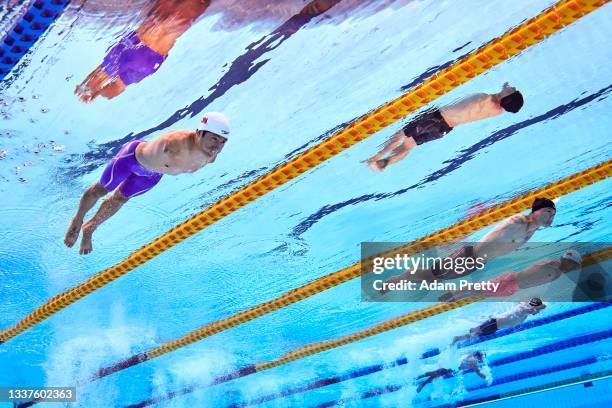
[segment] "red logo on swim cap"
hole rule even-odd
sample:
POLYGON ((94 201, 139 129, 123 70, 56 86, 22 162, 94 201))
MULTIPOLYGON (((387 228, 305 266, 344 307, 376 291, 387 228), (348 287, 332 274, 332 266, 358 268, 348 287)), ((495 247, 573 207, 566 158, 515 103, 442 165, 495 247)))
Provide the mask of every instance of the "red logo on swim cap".
POLYGON ((203 117, 202 121, 200 121, 202 122, 200 123, 207 124, 208 119, 207 117, 203 117))

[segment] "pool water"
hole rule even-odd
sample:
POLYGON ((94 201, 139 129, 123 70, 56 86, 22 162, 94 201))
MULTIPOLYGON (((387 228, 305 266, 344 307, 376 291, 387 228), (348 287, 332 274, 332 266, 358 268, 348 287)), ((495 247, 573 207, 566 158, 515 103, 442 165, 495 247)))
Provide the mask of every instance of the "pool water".
MULTIPOLYGON (((74 1, 0 87, 0 328, 10 327, 45 301, 115 263, 176 224, 319 142, 333 130, 395 97, 439 69, 551 6, 553 1, 414 1, 343 1, 291 31, 285 24, 305 6, 303 1, 286 1, 273 12, 266 1, 254 1, 252 16, 230 0, 215 3, 177 42, 158 71, 113 99, 98 98, 86 105, 75 96, 74 88, 101 62, 109 47, 140 24, 152 2, 74 1), (196 127, 204 111, 223 111, 232 121, 232 135, 215 163, 196 173, 164 178, 153 190, 130 201, 94 234, 94 252, 83 257, 62 242, 83 190, 99 178, 105 165, 127 140, 155 138, 170 129, 196 127)), ((520 89, 526 100, 522 111, 459 127, 446 138, 423 145, 383 173, 372 173, 363 163, 405 120, 382 131, 234 213, 0 347, 0 386, 72 386, 104 367, 273 298, 313 280, 359 261, 361 241, 408 242, 457 222, 472 213, 612 158, 611 49, 612 8, 607 5, 435 101, 438 107, 476 92, 498 92, 505 81, 520 89)), ((426 370, 457 366, 462 353, 448 348, 450 341, 490 315, 513 307, 508 303, 477 303, 260 373, 191 392, 158 404, 166 407, 229 406, 405 357, 407 363, 259 404, 271 407, 316 406, 335 401, 346 406, 464 406, 498 394, 499 399, 481 403, 493 407, 603 407, 611 404, 611 310, 603 308, 470 346, 487 352, 492 385, 488 386, 472 373, 436 382, 417 396, 414 378, 426 370), (497 366, 493 361, 586 335, 590 341, 497 366), (423 360, 421 355, 435 347, 441 353, 423 360)), ((273 313, 78 388, 78 407, 123 407, 193 385, 202 385, 237 368, 271 360, 299 347, 344 336, 423 307, 428 304, 362 302, 359 281, 353 280, 273 313)), ((610 242, 612 182, 608 179, 559 198, 554 224, 534 234, 533 242, 610 242)), ((582 307, 584 303, 552 303, 537 319, 582 307)), ((490 227, 469 238, 478 240, 490 227)))

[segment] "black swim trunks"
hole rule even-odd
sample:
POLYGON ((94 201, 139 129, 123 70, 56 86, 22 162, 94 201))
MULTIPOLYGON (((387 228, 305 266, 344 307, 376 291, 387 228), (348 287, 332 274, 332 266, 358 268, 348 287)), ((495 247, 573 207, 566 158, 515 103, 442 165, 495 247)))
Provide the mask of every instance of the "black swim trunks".
POLYGON ((485 322, 478 327, 478 334, 483 336, 490 335, 494 333, 498 330, 498 327, 497 322, 495 318, 491 318, 485 322))
POLYGON ((450 279, 454 279, 467 276, 476 269, 475 255, 473 246, 464 246, 459 249, 449 256, 447 258, 457 259, 455 258, 473 259, 474 261, 466 264, 464 260, 464 271, 460 273, 454 269, 450 268, 443 268, 444 265, 440 265, 438 262, 432 269, 431 274, 436 278, 445 280, 450 279))
POLYGON ((441 138, 453 129, 445 121, 439 109, 436 109, 424 112, 404 127, 403 130, 406 137, 412 137, 418 145, 441 138))

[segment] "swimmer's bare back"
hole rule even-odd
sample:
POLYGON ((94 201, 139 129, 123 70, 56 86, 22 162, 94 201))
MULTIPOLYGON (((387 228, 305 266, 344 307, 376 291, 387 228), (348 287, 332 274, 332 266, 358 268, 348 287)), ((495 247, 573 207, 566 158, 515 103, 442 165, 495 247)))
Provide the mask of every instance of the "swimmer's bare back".
POLYGON ((442 115, 449 126, 453 128, 460 125, 497 116, 506 111, 502 105, 502 99, 516 92, 516 88, 512 87, 506 82, 501 91, 494 94, 480 93, 469 96, 455 103, 439 108, 442 115))
POLYGON ((449 126, 453 128, 460 125, 496 116, 504 112, 503 108, 499 104, 498 98, 494 95, 483 93, 479 93, 463 99, 457 103, 440 108, 440 113, 449 126))

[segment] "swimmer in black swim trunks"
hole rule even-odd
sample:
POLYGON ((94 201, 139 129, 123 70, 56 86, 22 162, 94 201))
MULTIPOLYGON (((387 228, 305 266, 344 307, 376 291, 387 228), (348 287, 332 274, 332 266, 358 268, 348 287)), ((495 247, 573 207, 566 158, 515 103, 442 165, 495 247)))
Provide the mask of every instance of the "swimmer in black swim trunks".
POLYGON ((504 112, 517 113, 523 105, 523 98, 521 93, 514 88, 505 83, 501 92, 494 94, 481 93, 470 96, 454 104, 439 108, 431 109, 422 113, 401 130, 394 134, 381 151, 366 161, 369 167, 374 171, 382 171, 390 165, 404 159, 415 146, 444 137, 449 132, 455 127, 463 124, 496 116, 504 112))
POLYGON ((454 345, 459 342, 478 337, 490 335, 496 332, 500 329, 514 327, 522 323, 531 315, 535 315, 541 312, 546 306, 539 297, 535 297, 526 302, 520 302, 517 306, 505 313, 490 318, 475 328, 470 329, 469 333, 459 336, 455 336, 452 343, 454 345))

